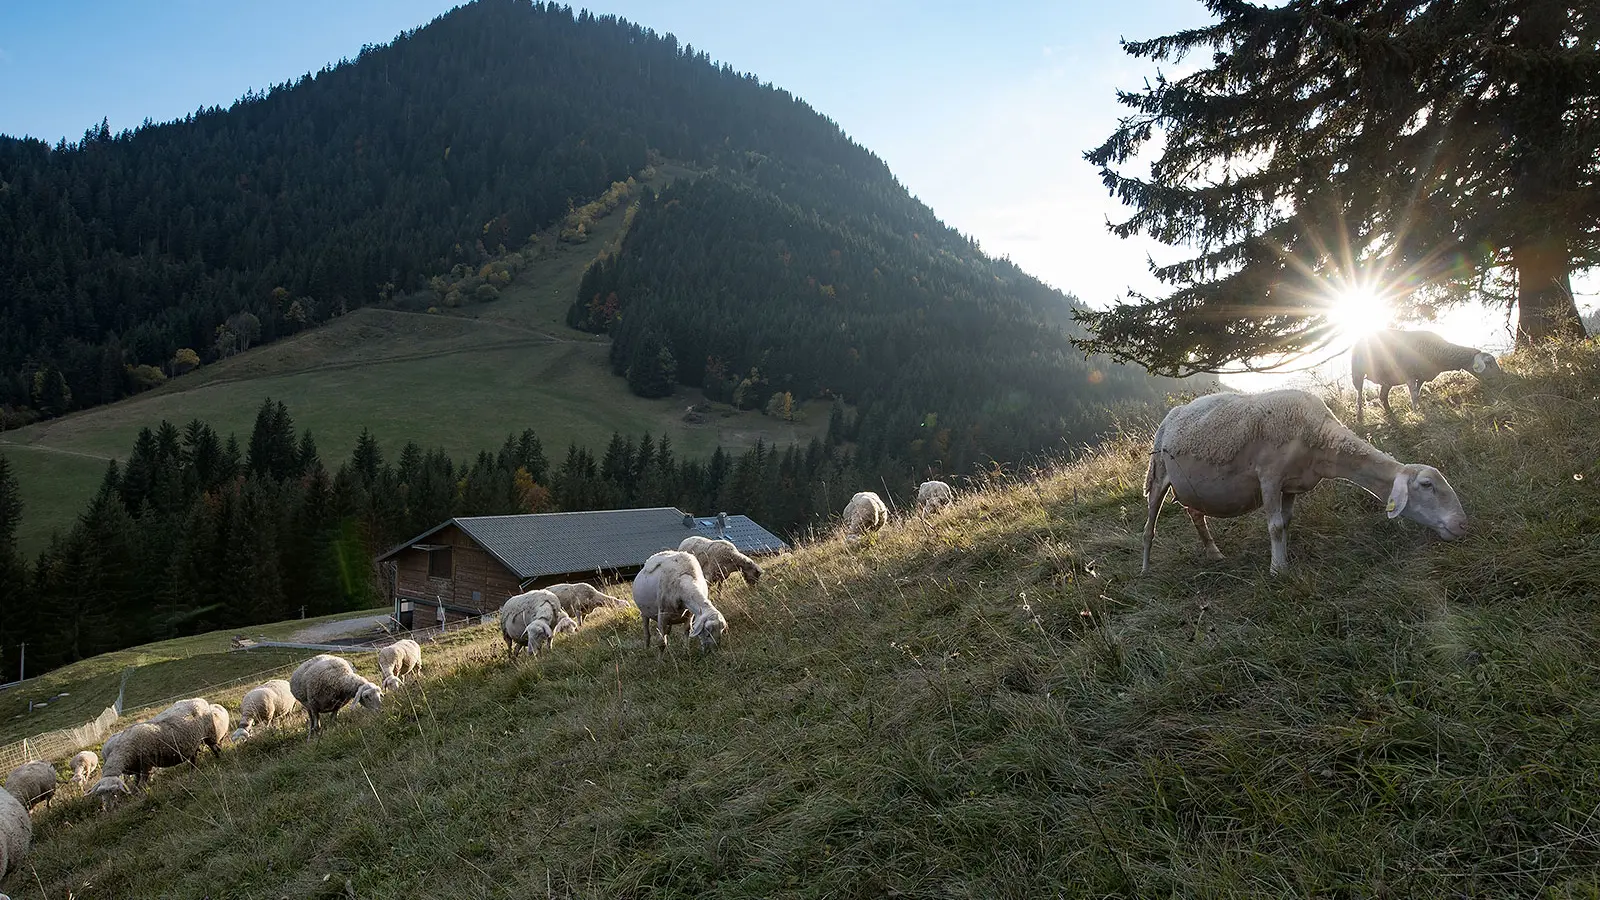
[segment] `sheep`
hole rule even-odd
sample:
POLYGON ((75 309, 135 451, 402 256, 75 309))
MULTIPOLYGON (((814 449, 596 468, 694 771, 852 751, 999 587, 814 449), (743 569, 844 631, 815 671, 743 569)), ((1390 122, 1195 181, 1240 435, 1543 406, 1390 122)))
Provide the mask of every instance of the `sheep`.
POLYGON ((8 792, 0 791, 0 878, 13 871, 30 850, 32 832, 32 822, 28 810, 8 792))
POLYGON ((151 723, 174 722, 178 728, 191 730, 196 739, 207 747, 218 757, 221 753, 221 745, 228 735, 230 719, 226 708, 201 698, 192 698, 179 701, 150 720, 151 723))
POLYGON ((1357 395, 1356 416, 1358 425, 1364 423, 1364 384, 1369 380, 1380 386, 1378 398, 1386 414, 1394 417, 1387 398, 1392 386, 1407 385, 1413 408, 1421 407, 1421 385, 1445 371, 1465 370, 1480 378, 1492 371, 1498 373, 1500 369, 1493 355, 1475 348, 1451 343, 1429 331, 1382 330, 1364 337, 1351 349, 1351 379, 1357 395))
POLYGON ((318 735, 323 728, 320 719, 323 714, 328 714, 330 725, 336 720, 338 711, 353 702, 373 711, 380 711, 382 707, 382 691, 380 687, 356 673, 352 664, 344 658, 327 654, 320 654, 301 664, 289 678, 292 697, 301 704, 308 717, 308 738, 318 735))
POLYGON ((558 597, 549 590, 537 589, 509 598, 501 607, 500 618, 502 636, 506 643, 509 657, 514 660, 517 646, 523 646, 529 654, 537 655, 552 645, 554 633, 577 630, 577 623, 566 614, 558 597))
POLYGON ((920 483, 917 494, 916 507, 919 514, 923 516, 931 515, 953 502, 953 492, 949 484, 943 481, 931 480, 920 483))
POLYGON ((166 768, 193 761, 205 746, 220 756, 220 743, 227 731, 228 718, 226 709, 202 699, 182 700, 150 720, 136 724, 108 738, 102 746, 103 767, 102 777, 89 793, 101 798, 103 808, 113 797, 130 793, 123 778, 133 776, 137 785, 145 785, 157 768, 166 768))
POLYGON ((719 599, 723 582, 735 572, 741 573, 746 583, 754 586, 762 575, 762 568, 752 559, 740 551, 731 541, 710 539, 700 536, 689 536, 680 543, 678 550, 691 553, 701 565, 704 576, 709 584, 716 587, 719 599))
POLYGON ((46 803, 47 807, 51 804, 56 789, 58 777, 56 769, 51 763, 43 761, 32 761, 23 764, 12 771, 7 777, 4 783, 4 790, 23 804, 26 809, 30 810, 40 802, 46 803))
POLYGON ((413 673, 420 674, 421 656, 421 647, 415 640, 403 639, 378 650, 379 667, 383 677, 383 690, 391 690, 397 688, 403 683, 403 679, 413 673))
POLYGON ((579 582, 552 585, 544 589, 556 596, 563 611, 574 618, 577 625, 581 625, 587 615, 594 610, 603 606, 626 607, 630 604, 625 600, 603 593, 591 585, 579 582))
POLYGON ((76 784, 82 789, 87 789, 89 780, 99 768, 100 762, 98 755, 93 750, 82 750, 71 759, 70 768, 73 773, 72 782, 76 784))
POLYGON ((647 650, 651 647, 650 625, 654 621, 662 637, 661 651, 665 652, 670 625, 680 622, 688 621, 688 637, 697 638, 703 650, 715 645, 728 629, 726 620, 709 599, 708 588, 701 565, 692 553, 668 550, 656 553, 649 558, 633 581, 633 600, 640 612, 645 638, 644 645, 647 650))
POLYGON ((1336 418, 1321 399, 1302 390, 1285 389, 1256 394, 1210 394, 1170 410, 1155 433, 1145 487, 1149 507, 1144 531, 1142 572, 1147 572, 1157 518, 1169 487, 1195 525, 1204 553, 1211 559, 1223 558, 1207 527, 1206 516, 1235 517, 1264 507, 1271 544, 1270 572, 1280 572, 1287 564, 1287 532, 1295 499, 1327 478, 1344 479, 1387 501, 1388 518, 1403 516, 1433 529, 1442 538, 1453 541, 1467 533, 1467 517, 1455 492, 1438 469, 1422 464, 1402 464, 1355 435, 1336 418))
POLYGON ((846 540, 856 540, 868 532, 878 530, 886 524, 888 517, 887 507, 875 492, 863 491, 855 494, 844 509, 843 516, 846 533, 846 540))
POLYGON ((252 736, 259 726, 269 726, 292 713, 298 704, 293 695, 289 681, 285 679, 272 679, 252 689, 245 694, 240 703, 240 727, 229 736, 232 741, 239 742, 252 736))

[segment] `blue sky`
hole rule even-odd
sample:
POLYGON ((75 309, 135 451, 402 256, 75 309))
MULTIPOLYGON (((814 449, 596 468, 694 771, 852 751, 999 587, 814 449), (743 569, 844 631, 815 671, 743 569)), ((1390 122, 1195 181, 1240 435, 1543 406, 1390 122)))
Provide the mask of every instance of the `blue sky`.
MULTIPOLYGON (((1104 220, 1127 212, 1107 195, 1081 153, 1110 134, 1119 111, 1113 91, 1140 85, 1153 68, 1122 53, 1118 38, 1137 39, 1201 24, 1208 19, 1199 0, 932 2, 818 0, 792 8, 743 0, 598 0, 588 8, 640 22, 799 95, 884 159, 905 185, 952 225, 977 239, 990 254, 1008 256, 1030 273, 1095 305, 1106 305, 1127 289, 1160 290, 1147 271, 1146 255, 1171 260, 1176 252, 1141 240, 1122 240, 1105 233, 1104 220)), ((281 83, 425 23, 455 4, 426 0, 284 0, 269 7, 188 0, 109 2, 0 0, 0 133, 74 138, 105 116, 114 130, 177 117, 204 105, 229 103, 247 90, 281 83)), ((1456 317, 1440 329, 1455 339, 1491 345, 1494 315, 1479 311, 1456 317)))

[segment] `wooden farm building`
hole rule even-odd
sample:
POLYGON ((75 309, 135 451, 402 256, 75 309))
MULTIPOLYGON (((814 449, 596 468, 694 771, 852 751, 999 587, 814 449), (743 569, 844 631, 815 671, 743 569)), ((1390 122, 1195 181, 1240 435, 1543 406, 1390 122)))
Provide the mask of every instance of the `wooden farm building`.
POLYGON ((523 591, 554 583, 615 579, 635 573, 654 552, 677 548, 684 538, 695 535, 729 540, 749 556, 772 554, 788 548, 784 542, 743 515, 694 518, 673 507, 453 518, 377 557, 397 619, 407 628, 433 625, 441 606, 450 621, 496 611, 507 598, 523 591))

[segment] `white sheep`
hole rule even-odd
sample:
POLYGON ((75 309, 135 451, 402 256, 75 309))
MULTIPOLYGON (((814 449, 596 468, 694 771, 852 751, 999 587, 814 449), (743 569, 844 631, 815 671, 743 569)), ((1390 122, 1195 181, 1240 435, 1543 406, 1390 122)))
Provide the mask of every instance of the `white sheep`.
POLYGON ((716 587, 720 599, 721 584, 735 572, 740 572, 747 584, 755 586, 762 574, 762 567, 748 556, 742 553, 731 541, 710 539, 702 536, 689 536, 680 543, 678 550, 692 554, 701 565, 703 574, 708 584, 716 587))
POLYGON ((1379 385, 1379 399, 1385 413, 1394 416, 1387 399, 1392 386, 1406 385, 1414 408, 1420 408, 1421 385, 1445 371, 1465 370, 1480 378, 1492 371, 1498 373, 1500 369, 1493 355, 1475 348, 1452 343, 1429 331, 1383 330, 1375 332, 1361 339, 1351 350, 1351 379, 1357 395, 1357 423, 1364 422, 1364 384, 1369 380, 1379 385))
POLYGON ((516 647, 524 647, 528 653, 536 655, 552 645, 554 633, 577 630, 577 623, 566 614, 558 597, 549 590, 537 589, 508 598, 500 609, 500 621, 502 636, 506 643, 509 657, 515 659, 516 647))
POLYGON ((650 628, 653 621, 662 635, 661 650, 666 650, 668 631, 672 624, 688 621, 688 637, 698 639, 703 650, 714 646, 727 631, 727 621, 710 601, 708 587, 700 564, 692 553, 668 550, 656 553, 649 558, 633 581, 633 600, 640 612, 644 633, 646 650, 652 646, 650 628))
POLYGON ((287 679, 271 679, 252 689, 240 701, 240 727, 230 735, 231 740, 239 742, 252 736, 258 727, 269 726, 293 713, 298 704, 293 695, 290 683, 287 679))
POLYGON ((192 732, 197 740, 212 751, 214 755, 220 756, 222 743, 228 735, 230 716, 225 707, 210 702, 202 698, 193 698, 179 701, 148 721, 154 724, 172 722, 186 733, 192 732))
POLYGON ((589 584, 580 582, 551 585, 544 589, 556 596, 563 611, 575 619, 577 625, 581 625, 588 614, 603 606, 618 607, 628 607, 628 601, 606 594, 589 584))
POLYGON ((1154 436, 1145 489, 1148 500, 1142 571, 1147 572, 1157 518, 1169 487, 1192 519, 1207 557, 1223 558, 1207 527, 1206 516, 1235 517, 1264 507, 1271 544, 1271 572, 1281 571, 1287 563, 1287 533, 1295 497, 1316 487, 1326 477, 1346 480, 1387 501, 1388 518, 1402 516, 1430 527, 1445 540, 1465 535, 1468 520, 1454 491, 1437 468, 1419 464, 1402 464, 1355 435, 1336 418, 1321 399, 1303 391, 1288 389, 1255 394, 1214 393, 1169 410, 1154 436))
POLYGON ((953 502, 953 491, 948 483, 938 480, 931 480, 920 483, 917 494, 916 507, 919 515, 926 516, 934 513, 953 502))
POLYGON ((344 658, 327 654, 321 654, 301 664, 292 674, 289 680, 292 694, 309 716, 308 737, 317 735, 322 729, 320 718, 324 713, 328 715, 330 725, 334 722, 340 710, 353 702, 374 712, 382 709, 382 691, 378 686, 355 672, 354 666, 344 658))
POLYGON ((843 516, 846 540, 856 540, 867 533, 881 529, 888 520, 888 510, 881 498, 875 492, 863 491, 855 494, 844 509, 843 516))
POLYGON ((392 690, 399 687, 407 676, 415 673, 420 675, 421 657, 421 647, 415 640, 403 639, 378 650, 378 659, 384 690, 392 690))
POLYGON ((32 822, 28 810, 8 792, 0 791, 0 878, 14 871, 30 849, 32 833, 32 822))
POLYGON ((202 699, 182 700, 150 720, 136 724, 108 738, 102 746, 103 765, 101 778, 89 793, 101 798, 103 806, 116 796, 129 793, 124 777, 133 776, 137 785, 145 785, 156 769, 170 767, 193 761, 206 746, 220 756, 220 743, 227 732, 227 710, 202 699))
POLYGON ((93 750, 83 750, 74 755, 70 762, 70 768, 73 774, 71 780, 81 788, 87 788, 88 783, 98 769, 100 764, 99 756, 93 750))
POLYGON ((58 776, 56 769, 51 763, 37 760, 22 764, 13 770, 5 779, 4 790, 23 804, 26 809, 30 810, 40 802, 46 803, 47 807, 51 804, 57 786, 58 776))

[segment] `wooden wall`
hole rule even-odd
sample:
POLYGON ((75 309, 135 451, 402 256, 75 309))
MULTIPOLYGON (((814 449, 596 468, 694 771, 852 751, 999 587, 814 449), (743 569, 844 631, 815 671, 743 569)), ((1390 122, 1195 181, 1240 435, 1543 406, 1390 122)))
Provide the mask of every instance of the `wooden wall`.
MULTIPOLYGON (((507 598, 519 592, 518 579, 456 526, 451 525, 427 538, 423 543, 450 546, 452 550, 452 575, 449 579, 429 576, 429 552, 408 547, 393 557, 396 567, 396 592, 402 597, 410 598, 425 604, 441 598, 448 605, 490 612, 497 610, 507 598)), ((417 626, 433 625, 433 610, 419 610, 417 626)))

